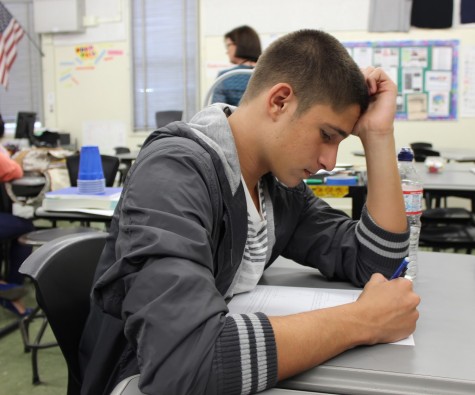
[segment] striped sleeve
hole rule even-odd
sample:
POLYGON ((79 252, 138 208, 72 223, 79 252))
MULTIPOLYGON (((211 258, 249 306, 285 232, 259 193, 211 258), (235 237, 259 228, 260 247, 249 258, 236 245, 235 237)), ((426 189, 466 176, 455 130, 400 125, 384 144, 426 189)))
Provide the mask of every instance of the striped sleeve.
POLYGON ((226 325, 216 344, 215 360, 218 371, 220 387, 219 393, 230 395, 237 394, 252 394, 273 387, 277 382, 277 356, 275 340, 273 330, 267 316, 261 312, 253 314, 235 314, 226 316, 226 325))
POLYGON ((356 235, 359 242, 362 247, 361 252, 370 260, 374 262, 383 260, 388 263, 386 266, 390 272, 398 266, 403 258, 407 256, 409 245, 409 226, 405 232, 401 233, 394 233, 386 231, 377 225, 371 217, 365 205, 361 217, 356 228, 356 235))

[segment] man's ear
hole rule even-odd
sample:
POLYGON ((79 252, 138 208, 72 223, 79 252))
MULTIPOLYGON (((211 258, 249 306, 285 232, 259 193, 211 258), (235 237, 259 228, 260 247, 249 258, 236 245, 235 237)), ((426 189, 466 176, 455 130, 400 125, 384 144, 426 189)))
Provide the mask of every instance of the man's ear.
POLYGON ((283 113, 289 110, 290 104, 295 100, 295 96, 292 88, 289 84, 285 83, 278 83, 271 88, 268 92, 267 99, 268 110, 271 117, 275 119, 283 113))

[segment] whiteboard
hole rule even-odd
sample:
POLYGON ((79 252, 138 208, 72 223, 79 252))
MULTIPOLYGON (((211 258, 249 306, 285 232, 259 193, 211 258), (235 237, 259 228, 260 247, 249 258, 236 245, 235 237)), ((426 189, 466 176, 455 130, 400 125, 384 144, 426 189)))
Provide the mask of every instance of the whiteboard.
POLYGON ((122 147, 126 146, 126 126, 124 122, 113 120, 92 120, 83 122, 82 135, 82 145, 91 145, 98 146, 101 154, 111 155, 115 154, 114 147, 122 147))
POLYGON ((130 114, 129 101, 123 99, 130 97, 132 90, 130 86, 130 78, 129 51, 125 43, 110 42, 108 43, 87 43, 69 46, 60 46, 55 48, 55 65, 56 73, 55 78, 58 113, 58 122, 63 130, 67 131, 80 140, 80 145, 87 144, 99 145, 102 153, 110 152, 114 146, 125 145, 125 137, 130 128, 130 114))

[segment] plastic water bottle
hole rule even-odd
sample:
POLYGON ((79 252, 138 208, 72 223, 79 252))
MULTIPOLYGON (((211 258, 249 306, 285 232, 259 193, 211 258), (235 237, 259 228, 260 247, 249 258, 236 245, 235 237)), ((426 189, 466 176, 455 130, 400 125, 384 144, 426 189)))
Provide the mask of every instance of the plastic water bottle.
POLYGON ((405 205, 406 216, 408 218, 410 229, 409 262, 405 277, 413 280, 416 278, 418 269, 417 262, 417 257, 420 231, 421 227, 421 221, 420 219, 422 212, 423 188, 421 179, 417 172, 413 162, 414 154, 411 148, 403 147, 398 154, 398 165, 405 205))

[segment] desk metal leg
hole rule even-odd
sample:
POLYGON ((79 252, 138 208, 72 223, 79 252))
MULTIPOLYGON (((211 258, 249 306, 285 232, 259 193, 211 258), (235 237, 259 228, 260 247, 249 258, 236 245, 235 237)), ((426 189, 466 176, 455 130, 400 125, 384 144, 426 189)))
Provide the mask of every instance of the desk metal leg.
POLYGON ((5 327, 0 328, 0 338, 1 338, 16 330, 19 327, 20 319, 17 320, 4 326, 5 327))

